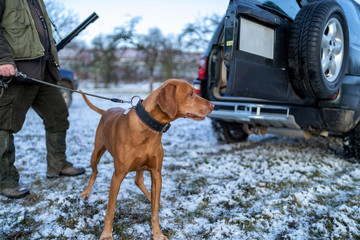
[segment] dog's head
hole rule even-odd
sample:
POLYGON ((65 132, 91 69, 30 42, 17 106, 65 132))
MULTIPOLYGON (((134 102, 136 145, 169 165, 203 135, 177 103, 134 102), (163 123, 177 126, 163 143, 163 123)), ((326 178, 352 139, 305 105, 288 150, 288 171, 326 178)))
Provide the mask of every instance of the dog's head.
POLYGON ((184 81, 175 79, 170 79, 165 82, 160 88, 159 93, 157 97, 157 103, 161 110, 165 113, 172 119, 176 119, 182 117, 191 119, 196 120, 204 120, 206 115, 210 114, 214 107, 214 104, 196 94, 195 89, 188 83, 184 81))

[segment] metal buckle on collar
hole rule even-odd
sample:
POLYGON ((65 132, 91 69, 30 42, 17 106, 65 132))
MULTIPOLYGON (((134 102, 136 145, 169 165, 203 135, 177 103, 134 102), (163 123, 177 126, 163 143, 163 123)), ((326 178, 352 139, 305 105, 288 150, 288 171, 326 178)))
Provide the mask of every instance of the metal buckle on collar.
POLYGON ((169 124, 168 122, 160 132, 161 134, 167 132, 171 126, 170 122, 169 124))

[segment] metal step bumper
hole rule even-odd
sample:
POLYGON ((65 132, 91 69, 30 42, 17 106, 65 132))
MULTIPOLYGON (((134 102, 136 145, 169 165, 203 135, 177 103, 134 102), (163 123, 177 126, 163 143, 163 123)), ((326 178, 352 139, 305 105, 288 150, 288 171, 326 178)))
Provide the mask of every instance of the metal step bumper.
POLYGON ((244 103, 230 102, 219 102, 213 101, 215 108, 209 116, 211 118, 226 121, 232 122, 247 123, 254 126, 258 125, 273 128, 283 128, 297 130, 301 130, 301 127, 297 124, 293 115, 290 115, 290 108, 285 106, 281 106, 261 104, 244 103))

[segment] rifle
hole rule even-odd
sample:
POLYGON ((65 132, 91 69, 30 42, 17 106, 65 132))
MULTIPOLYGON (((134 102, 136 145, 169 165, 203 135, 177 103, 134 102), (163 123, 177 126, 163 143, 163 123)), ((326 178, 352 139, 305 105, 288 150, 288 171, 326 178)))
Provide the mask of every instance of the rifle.
POLYGON ((97 20, 100 17, 94 12, 77 27, 69 34, 56 45, 57 51, 59 51, 62 49, 74 38, 90 24, 97 20))

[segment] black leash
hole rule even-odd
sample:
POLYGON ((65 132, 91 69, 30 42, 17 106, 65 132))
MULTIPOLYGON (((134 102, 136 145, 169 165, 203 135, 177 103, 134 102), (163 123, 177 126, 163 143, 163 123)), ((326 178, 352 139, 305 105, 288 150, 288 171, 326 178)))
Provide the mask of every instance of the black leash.
POLYGON ((11 82, 12 78, 13 77, 5 77, 1 79, 0 80, 0 97, 2 97, 5 88, 8 88, 8 84, 11 82))
MULTIPOLYGON (((107 100, 118 103, 131 103, 131 101, 127 101, 116 98, 110 98, 93 94, 80 91, 71 89, 63 86, 59 86, 59 85, 46 82, 30 77, 25 74, 24 74, 21 72, 17 72, 16 75, 19 76, 20 76, 25 79, 40 83, 46 85, 61 89, 82 94, 107 100)), ((6 85, 5 88, 7 87, 6 85)), ((2 90, 3 92, 3 89, 2 90)))

